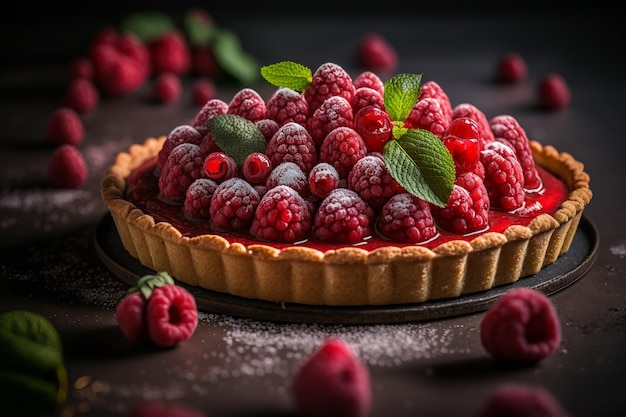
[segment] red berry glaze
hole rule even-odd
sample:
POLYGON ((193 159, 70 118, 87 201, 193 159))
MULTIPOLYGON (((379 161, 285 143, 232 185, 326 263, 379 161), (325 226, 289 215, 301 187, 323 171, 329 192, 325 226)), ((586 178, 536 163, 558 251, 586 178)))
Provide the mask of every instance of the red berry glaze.
POLYGON ((361 137, 365 141, 367 148, 370 152, 382 152, 385 145, 392 137, 392 131, 393 125, 388 113, 379 107, 375 106, 366 106, 359 110, 356 114, 354 122, 354 129, 361 137))

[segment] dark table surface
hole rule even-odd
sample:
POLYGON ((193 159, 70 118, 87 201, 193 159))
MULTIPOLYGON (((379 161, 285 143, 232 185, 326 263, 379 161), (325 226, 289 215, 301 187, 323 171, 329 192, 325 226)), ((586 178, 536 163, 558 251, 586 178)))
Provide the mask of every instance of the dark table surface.
MULTIPOLYGON (((384 324, 354 325, 274 322, 202 310, 199 325, 191 340, 171 350, 152 350, 130 345, 123 339, 115 318, 115 307, 129 286, 99 256, 95 230, 107 213, 99 194, 99 181, 117 153, 151 136, 160 136, 193 117, 198 109, 191 101, 189 79, 182 99, 173 106, 158 106, 148 101, 148 87, 120 99, 103 99, 95 113, 83 117, 87 136, 80 147, 89 165, 89 182, 76 191, 49 188, 44 171, 53 148, 44 141, 44 128, 48 115, 60 105, 69 60, 82 53, 99 23, 119 17, 96 12, 77 18, 61 13, 12 20, 4 16, 0 34, 4 62, 0 75, 0 310, 25 309, 47 316, 58 329, 65 345, 65 358, 71 386, 63 416, 125 416, 137 401, 157 399, 197 406, 209 416, 297 416, 289 386, 296 364, 330 334, 350 341, 371 372, 373 399, 372 416, 474 416, 493 389, 507 382, 546 387, 575 416, 614 416, 624 412, 623 377, 626 372, 626 244, 624 176, 624 99, 626 92, 622 25, 612 13, 503 13, 471 14, 447 12, 348 16, 234 15, 220 9, 218 24, 235 30, 245 48, 264 66, 281 60, 297 61, 314 69, 325 61, 334 61, 356 74, 355 51, 361 35, 373 31, 386 36, 401 58, 397 72, 424 73, 424 80, 434 79, 446 90, 453 104, 472 102, 490 117, 508 112, 518 119, 530 137, 584 161, 594 195, 585 212, 586 233, 596 245, 589 270, 573 283, 550 296, 559 314, 563 335, 559 350, 538 365, 524 369, 497 367, 481 346, 479 332, 483 311, 441 318, 384 324), (541 77, 553 71, 562 74, 572 89, 572 104, 564 111, 550 112, 537 107, 536 85, 541 77), (528 60, 529 78, 519 85, 505 86, 494 82, 495 61, 510 50, 519 52, 528 60)), ((216 95, 228 101, 236 87, 221 84, 216 95)), ((272 90, 266 86, 258 88, 267 98, 272 90)))

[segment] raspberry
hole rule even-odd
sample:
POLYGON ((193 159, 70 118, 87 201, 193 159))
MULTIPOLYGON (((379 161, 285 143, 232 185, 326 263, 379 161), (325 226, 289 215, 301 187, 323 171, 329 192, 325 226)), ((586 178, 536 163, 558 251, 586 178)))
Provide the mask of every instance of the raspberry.
POLYGON ((286 185, 298 192, 301 196, 305 197, 309 195, 310 191, 308 187, 308 178, 306 173, 296 164, 292 162, 282 162, 275 167, 270 173, 267 179, 266 184, 267 188, 270 189, 279 185, 286 185))
POLYGON ((63 144, 80 145, 84 139, 84 127, 81 118, 72 108, 66 107, 61 107, 53 112, 48 120, 46 128, 46 136, 49 142, 56 144, 63 144))
POLYGON ((235 94, 229 104, 227 113, 237 115, 254 122, 266 118, 266 105, 262 97, 254 90, 250 88, 243 88, 235 94))
POLYGON ((278 88, 266 103, 267 117, 275 121, 281 126, 288 122, 294 122, 306 127, 306 122, 309 115, 309 106, 307 102, 304 98, 303 94, 288 88, 278 88))
POLYGON ((498 60, 496 68, 497 79, 505 83, 514 84, 521 82, 527 78, 528 71, 526 63, 523 57, 517 53, 511 52, 504 56, 498 60))
POLYGON ((190 51, 191 57, 191 70, 196 76, 205 77, 216 79, 219 74, 219 65, 212 48, 208 43, 204 45, 199 45, 195 47, 190 51))
POLYGON ((153 400, 142 402, 133 406, 128 417, 205 417, 204 413, 191 407, 175 404, 169 404, 164 402, 153 400))
POLYGON ((348 188, 355 191, 368 205, 375 209, 382 207, 390 197, 396 194, 396 190, 395 181, 388 172, 384 160, 378 156, 366 155, 354 164, 348 176, 348 188))
POLYGON ((160 197, 173 203, 182 203, 185 198, 186 190, 191 183, 196 179, 204 176, 204 158, 199 146, 191 143, 182 143, 172 149, 162 168, 158 184, 160 192, 160 197))
POLYGON ((281 185, 268 189, 258 205, 255 216, 251 228, 251 233, 262 240, 284 242, 295 242, 306 238, 312 227, 311 215, 306 202, 293 188, 285 185, 281 185))
POLYGON ((502 115, 494 117, 490 121, 490 126, 496 140, 502 141, 512 147, 522 168, 524 180, 524 188, 528 191, 538 190, 542 187, 542 182, 537 171, 533 156, 526 133, 514 117, 507 115, 502 115))
POLYGON ((436 136, 442 138, 443 134, 447 128, 449 124, 438 100, 433 98, 425 98, 417 101, 406 120, 405 121, 405 125, 407 128, 422 129, 428 130, 436 136))
POLYGON ((205 104, 210 100, 214 98, 216 92, 216 88, 215 83, 210 79, 206 78, 202 78, 195 81, 192 87, 192 99, 194 104, 201 106, 205 104))
POLYGON ((308 181, 310 193, 316 197, 320 198, 324 198, 334 189, 338 188, 340 179, 337 170, 331 165, 324 162, 320 162, 313 167, 309 173, 308 181))
POLYGON ((375 33, 371 33, 364 36, 358 47, 357 54, 357 63, 366 69, 378 72, 391 72, 398 66, 398 57, 395 50, 388 41, 379 34, 375 33))
POLYGON ((265 184, 272 170, 272 163, 265 153, 253 152, 246 157, 242 165, 241 171, 244 178, 252 185, 261 184, 265 184))
POLYGON ((341 178, 347 178, 352 167, 356 162, 367 154, 367 146, 361 137, 355 130, 348 127, 339 127, 330 132, 324 140, 320 148, 319 155, 320 162, 326 162, 332 165, 337 171, 341 178))
POLYGON ((420 90, 419 100, 426 98, 432 98, 438 101, 447 121, 448 125, 452 121, 453 109, 449 98, 447 94, 439 84, 432 80, 428 81, 421 85, 420 90))
POLYGON ((309 106, 309 114, 313 114, 328 97, 335 96, 340 96, 350 102, 354 93, 355 89, 350 76, 341 66, 331 62, 328 62, 321 65, 314 73, 312 77, 312 81, 308 88, 304 91, 304 97, 309 106))
POLYGON ((104 68, 96 63, 96 81, 101 90, 111 97, 119 97, 135 91, 141 87, 146 79, 140 66, 130 58, 124 57, 116 57, 109 67, 104 68))
POLYGON ((377 220, 377 230, 384 236, 394 241, 400 242, 417 243, 423 242, 429 240, 437 235, 437 231, 429 204, 417 197, 408 193, 400 193, 392 196, 383 206, 377 220))
POLYGON ((488 192, 480 175, 473 172, 466 172, 457 175, 455 181, 456 184, 466 189, 469 193, 473 203, 472 208, 475 217, 473 219, 468 229, 477 231, 489 227, 488 223, 490 206, 490 201, 488 192))
POLYGON ((254 123, 259 129, 262 133, 266 141, 269 142, 280 126, 277 122, 268 118, 258 120, 254 123))
POLYGON ((491 205, 508 211, 512 211, 523 206, 525 197, 523 182, 524 181, 522 169, 512 148, 499 141, 495 141, 487 145, 486 149, 481 152, 481 161, 485 171, 485 175, 484 184, 488 191, 491 205))
POLYGON ((63 188, 78 188, 86 183, 88 176, 88 170, 83 155, 75 146, 69 144, 65 144, 58 147, 53 153, 49 161, 48 168, 48 178, 51 184, 63 188))
POLYGON ((204 175, 208 178, 220 183, 226 180, 238 176, 238 168, 234 159, 225 153, 220 151, 216 151, 207 155, 204 161, 204 175))
POLYGON ((228 110, 228 104, 220 99, 214 98, 205 103, 198 113, 196 115, 194 119, 190 124, 199 131, 203 135, 207 134, 209 131, 208 123, 214 116, 222 114, 226 114, 228 110))
POLYGON ((237 177, 233 177, 221 183, 215 191, 211 200, 210 211, 211 224, 219 229, 230 231, 236 231, 247 230, 250 226, 254 218, 256 209, 260 201, 260 197, 256 190, 246 181, 237 177))
POLYGON ((487 144, 494 141, 494 137, 489 125, 488 120, 483 112, 472 104, 466 103, 462 103, 453 108, 452 120, 461 117, 467 117, 474 120, 477 123, 480 134, 479 140, 480 150, 484 149, 487 144))
POLYGON ((392 138, 392 133, 393 125, 389 116, 384 109, 374 106, 367 106, 362 108, 356 113, 354 123, 354 129, 361 136, 370 152, 382 152, 386 143, 392 138))
POLYGON ((152 88, 152 92, 155 99, 158 103, 165 104, 173 103, 178 100, 182 93, 182 86, 180 78, 176 74, 169 72, 161 72, 154 80, 152 88))
POLYGON ((552 110, 560 110, 568 106, 571 100, 571 93, 568 85, 564 78, 560 75, 555 73, 551 73, 541 79, 538 89, 539 103, 545 108, 552 110))
POLYGON ((508 291, 494 304, 489 308, 482 320, 480 330, 481 341, 485 349, 494 357, 502 360, 520 364, 534 364, 546 358, 556 351, 561 341, 561 332, 560 323, 555 309, 549 298, 543 293, 535 289, 520 287, 508 291))
POLYGON ((307 121, 307 127, 316 145, 321 145, 327 134, 335 128, 343 126, 351 128, 354 126, 353 121, 354 115, 352 107, 348 100, 340 96, 332 96, 325 100, 307 121))
POLYGON ((474 120, 466 117, 460 117, 452 121, 444 133, 442 139, 454 160, 457 177, 460 173, 467 172, 476 172, 476 165, 480 163, 480 152, 478 138, 480 134, 478 130, 478 125, 474 120))
MULTIPOLYGON (((445 207, 431 205, 431 211, 437 225, 447 231, 460 234, 466 234, 482 230, 487 228, 489 204, 486 204, 485 199, 475 201, 472 194, 481 196, 487 192, 473 192, 456 183, 455 184, 445 207)), ((475 188, 483 184, 478 177, 477 183, 473 184, 475 188)), ((474 175, 472 172, 463 175, 474 175)))
POLYGON ((183 208, 185 215, 193 219, 204 220, 208 220, 210 217, 210 213, 209 208, 212 197, 218 185, 216 182, 208 178, 198 178, 186 189, 186 196, 183 204, 183 208))
POLYGON ((69 84, 64 94, 63 101, 64 106, 71 108, 80 114, 87 114, 92 112, 97 107, 100 98, 98 90, 91 80, 83 78, 74 78, 69 84))
POLYGON ((307 174, 318 161, 318 156, 316 146, 311 136, 304 126, 294 122, 287 122, 277 130, 268 143, 265 151, 274 167, 284 162, 292 162, 296 164, 307 174))
POLYGON ((196 145, 200 145, 202 138, 201 134, 193 127, 189 125, 179 125, 172 130, 168 135, 162 146, 162 147, 158 154, 157 163, 158 167, 162 168, 173 148, 183 143, 191 143, 196 145))
POLYGON ((383 110, 385 109, 383 96, 377 91, 371 88, 367 87, 361 87, 356 89, 351 102, 351 106, 355 115, 363 108, 369 106, 374 106, 379 108, 383 110))
POLYGON ((382 96, 384 96, 384 84, 378 75, 371 71, 364 71, 357 76, 354 80, 353 83, 355 90, 364 87, 370 88, 375 90, 382 96))
POLYGON ((297 371, 292 384, 292 391, 296 402, 301 412, 311 417, 364 417, 369 414, 371 407, 371 389, 369 372, 367 368, 358 358, 347 343, 339 339, 329 338, 311 355, 302 363, 297 371))
POLYGON ((476 416, 477 417, 498 417, 502 416, 517 417, 573 417, 554 396, 546 388, 514 384, 505 384, 496 388, 491 394, 476 416))
POLYGON ((82 56, 71 61, 68 70, 69 74, 69 78, 72 80, 79 78, 92 81, 94 77, 94 70, 93 65, 91 61, 88 57, 82 56))
POLYGON ((374 216, 373 210, 355 191, 344 188, 337 188, 329 193, 320 204, 314 220, 315 234, 320 240, 343 243, 358 243, 371 234, 371 223, 374 216))
POLYGON ((179 76, 188 73, 191 67, 191 54, 184 36, 179 31, 173 30, 165 33, 156 39, 150 42, 147 47, 150 54, 153 72, 157 75, 164 72, 172 73, 179 76))
POLYGON ((137 281, 137 286, 130 289, 128 294, 116 305, 116 318, 125 337, 129 340, 135 342, 141 342, 150 341, 156 345, 165 348, 172 347, 190 338, 196 329, 198 321, 197 305, 194 296, 185 289, 174 284, 174 280, 166 272, 160 272, 155 275, 145 275, 137 281))

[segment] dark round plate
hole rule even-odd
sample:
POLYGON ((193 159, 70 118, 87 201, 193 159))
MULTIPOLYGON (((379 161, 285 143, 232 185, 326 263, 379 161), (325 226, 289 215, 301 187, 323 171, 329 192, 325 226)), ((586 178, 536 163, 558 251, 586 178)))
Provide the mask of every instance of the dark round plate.
MULTIPOLYGON (((371 324, 396 323, 437 319, 467 314, 485 310, 505 292, 516 287, 528 287, 540 290, 546 294, 550 295, 574 283, 586 273, 595 261, 599 238, 598 232, 594 224, 583 216, 570 248, 566 253, 534 275, 523 278, 514 283, 501 286, 485 291, 461 296, 453 299, 435 300, 421 303, 386 306, 355 306, 343 307, 308 305, 289 303, 279 303, 235 296, 177 282, 195 296, 198 308, 206 312, 278 322, 333 324, 371 324)), ((130 285, 135 285, 139 277, 156 272, 144 266, 124 249, 110 214, 106 215, 99 221, 94 234, 95 248, 101 260, 113 273, 130 285)))

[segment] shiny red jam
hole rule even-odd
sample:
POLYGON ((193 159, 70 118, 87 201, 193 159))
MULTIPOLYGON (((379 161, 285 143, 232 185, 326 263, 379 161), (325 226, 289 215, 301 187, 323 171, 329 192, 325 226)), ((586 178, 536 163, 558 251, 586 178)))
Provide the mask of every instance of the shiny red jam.
MULTIPOLYGON (((220 235, 232 243, 238 242, 246 246, 260 243, 280 249, 298 245, 309 247, 322 251, 333 250, 343 247, 354 246, 367 250, 373 250, 380 247, 391 246, 401 247, 416 245, 414 244, 393 242, 374 234, 364 241, 354 245, 333 243, 310 239, 305 241, 293 243, 268 242, 258 240, 250 234, 226 232, 214 229, 208 222, 196 221, 185 216, 182 205, 174 205, 163 202, 158 196, 158 177, 155 172, 156 158, 152 158, 132 172, 127 182, 126 198, 145 213, 153 216, 156 222, 167 222, 180 231, 183 236, 192 237, 205 234, 216 234, 220 235)), ((564 183, 538 165, 537 169, 544 185, 541 191, 534 193, 527 193, 523 210, 510 213, 492 209, 489 213, 489 227, 485 232, 502 232, 511 225, 528 225, 530 221, 538 215, 543 213, 554 214, 568 195, 568 190, 564 183)), ((439 230, 439 235, 434 239, 418 245, 428 248, 434 248, 447 241, 454 240, 462 240, 471 241, 481 233, 473 233, 466 236, 439 230)))

